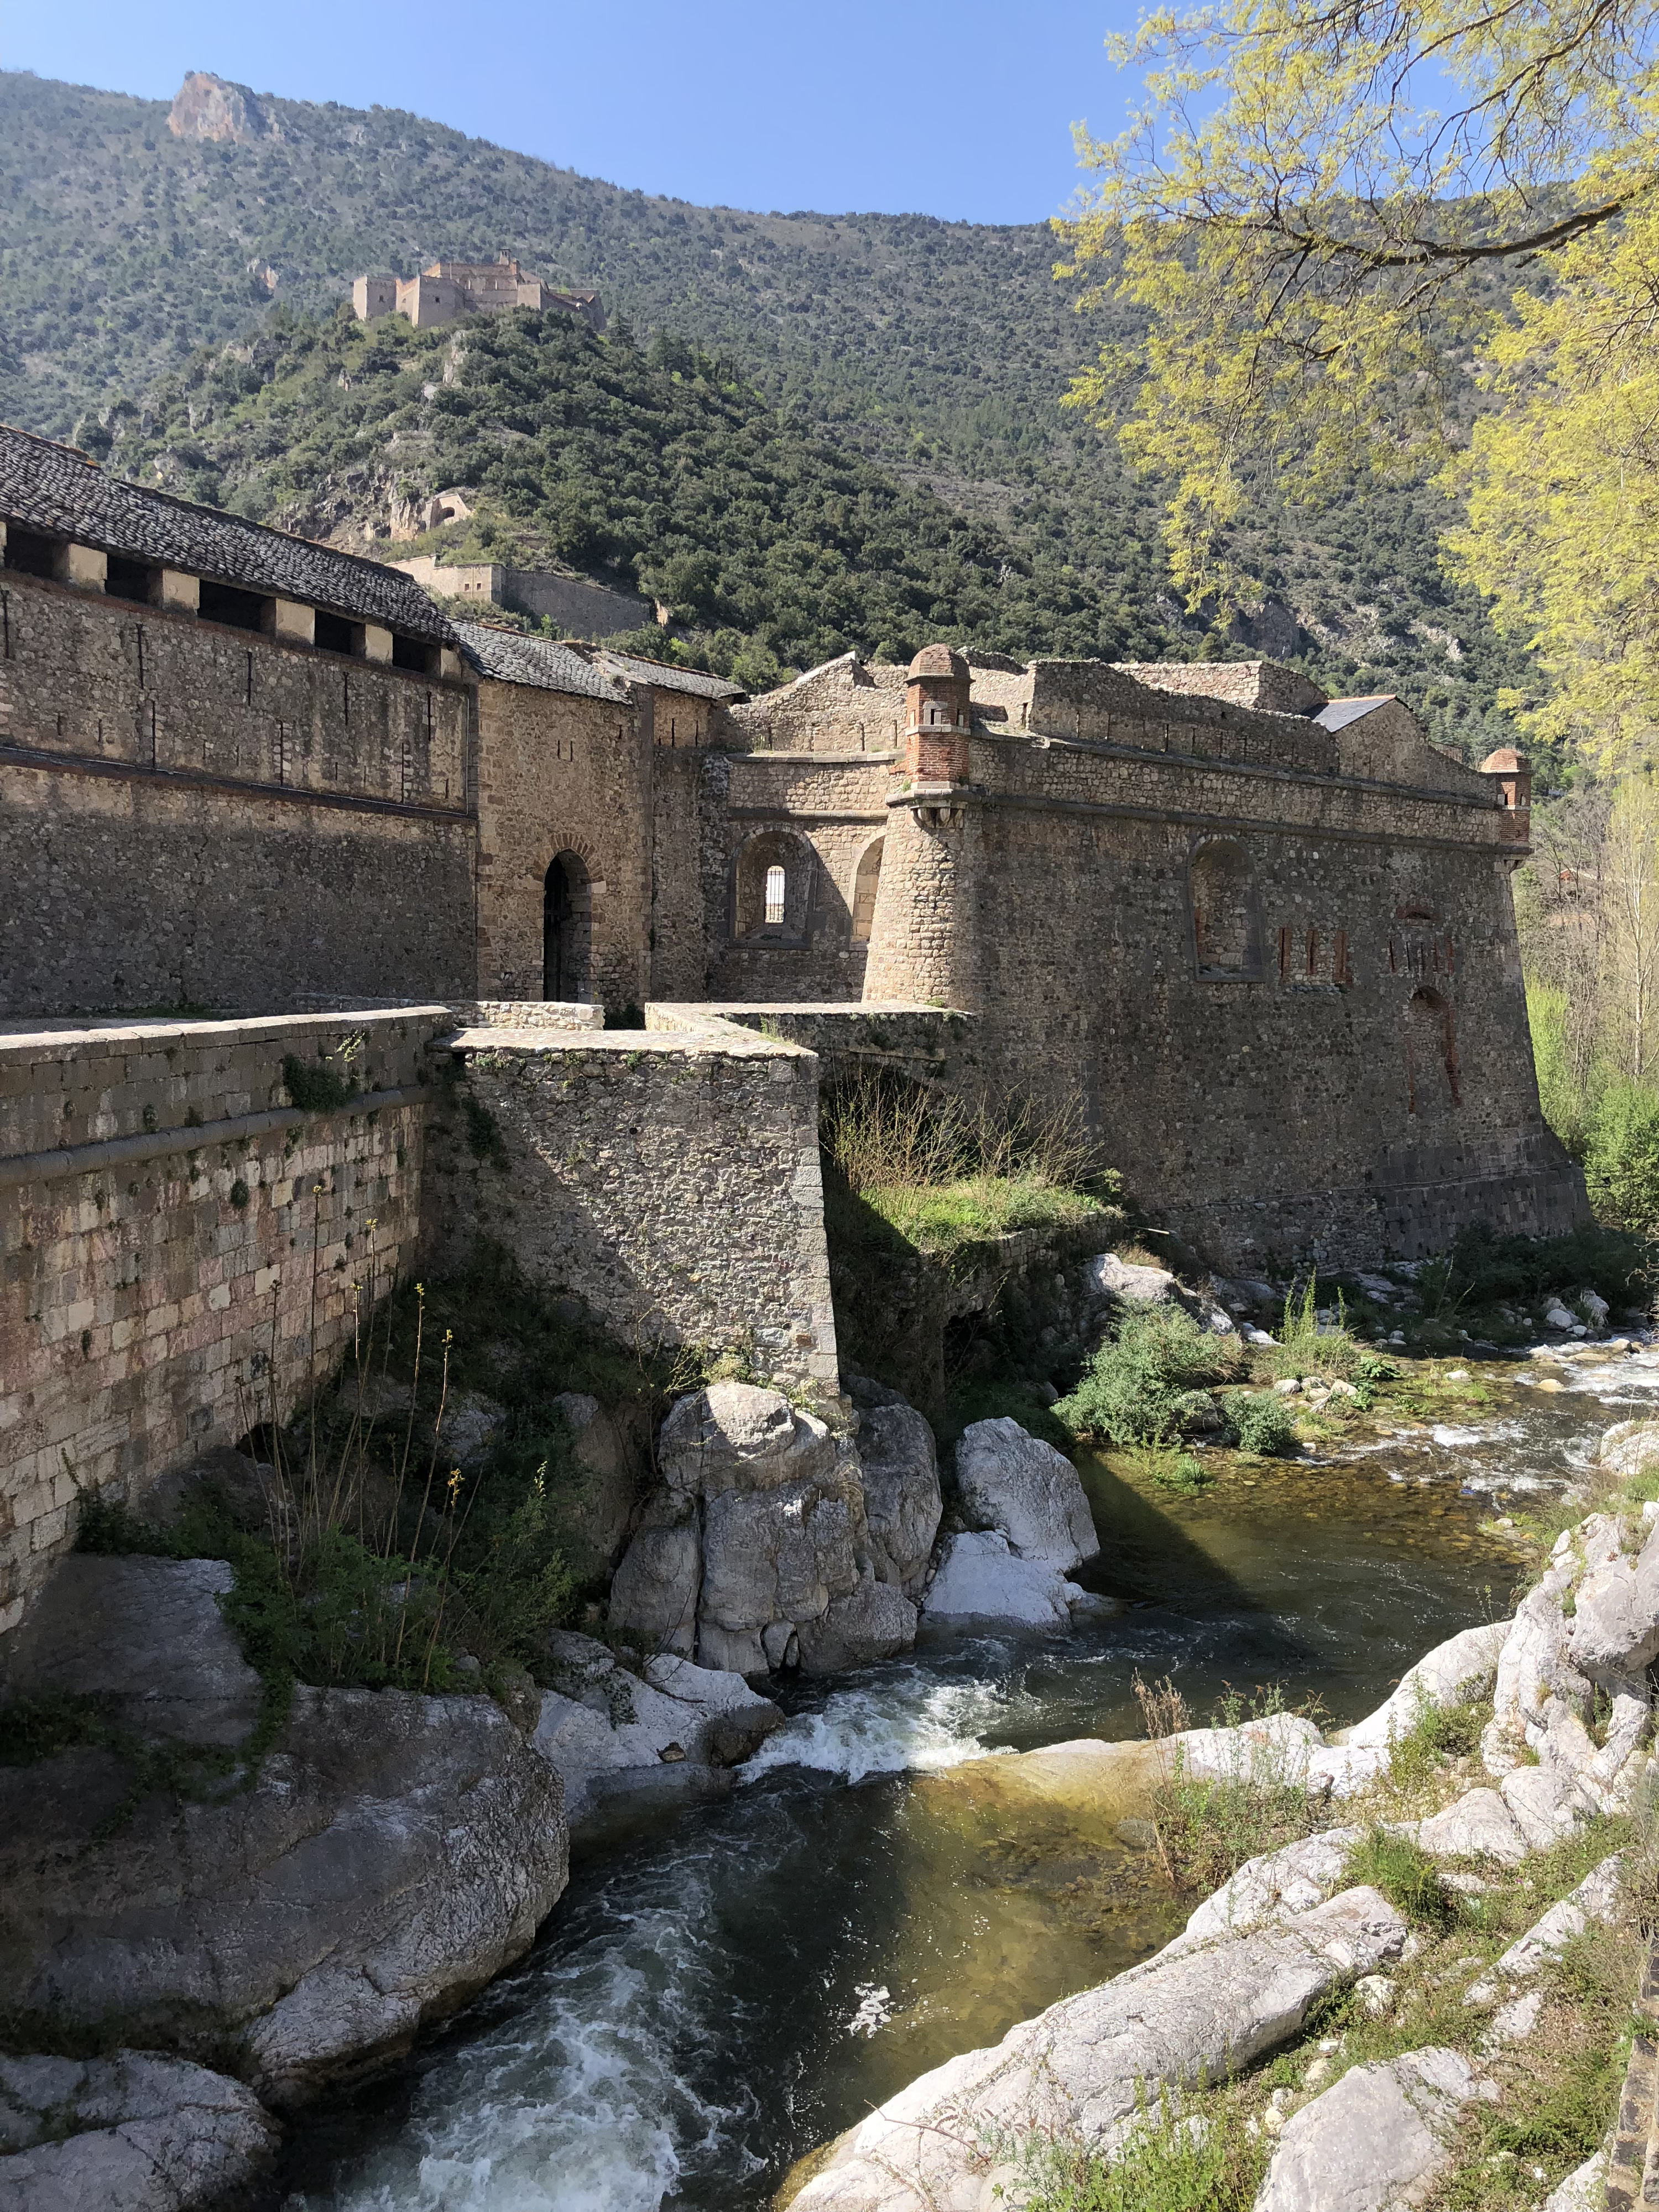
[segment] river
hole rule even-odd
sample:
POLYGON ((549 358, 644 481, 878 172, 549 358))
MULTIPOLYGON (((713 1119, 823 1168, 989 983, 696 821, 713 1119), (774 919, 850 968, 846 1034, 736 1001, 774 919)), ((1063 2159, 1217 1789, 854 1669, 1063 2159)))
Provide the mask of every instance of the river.
POLYGON ((1149 1860, 1099 1823, 1056 1807, 1008 1826, 955 1776, 964 1761, 1083 1736, 1139 1735, 1133 1676, 1172 1674, 1199 1719, 1224 1690, 1281 1683, 1292 1703, 1316 1695, 1336 1725, 1371 1709, 1420 1652, 1462 1627, 1507 1611, 1518 1556, 1492 1521, 1517 1494, 1568 1482, 1608 1422, 1656 1407, 1659 1346, 1627 1359, 1555 1364, 1468 1361, 1478 1406, 1429 1401, 1312 1463, 1214 1460, 1217 1479, 1198 1497, 1140 1492, 1091 1456, 1079 1461, 1104 1548, 1091 1583, 1107 1601, 1063 1640, 987 1636, 925 1643, 903 1661, 787 1694, 789 1724, 744 1771, 732 1798, 583 1859, 532 1954, 384 2082, 307 2115, 293 2131, 285 2212, 763 2212, 788 2166, 922 2070, 1150 1954, 1182 1919, 1149 1860))

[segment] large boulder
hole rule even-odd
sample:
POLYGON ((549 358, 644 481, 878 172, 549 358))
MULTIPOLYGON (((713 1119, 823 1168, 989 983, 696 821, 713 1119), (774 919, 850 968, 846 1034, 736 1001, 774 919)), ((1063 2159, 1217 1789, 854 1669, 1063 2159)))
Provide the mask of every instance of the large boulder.
POLYGON ((702 1573, 701 1534, 696 1502, 664 1489, 647 1500, 637 1528, 613 1579, 609 1601, 609 1623, 615 1635, 647 1651, 667 1651, 690 1657, 696 1648, 702 1573))
POLYGON ((1283 2128, 1254 2212, 1397 2212, 1397 2208, 1419 2203, 1448 2160, 1450 2138, 1462 2108, 1474 2097, 1498 2094, 1455 2050, 1429 2046, 1394 2060, 1352 2067, 1335 2085, 1298 2111, 1283 2128))
POLYGON ((1491 1859, 1503 1864, 1516 1864, 1528 1854, 1528 1844, 1501 1795, 1486 1788, 1470 1790, 1443 1811, 1421 1823, 1416 1838, 1422 1849, 1437 1857, 1491 1859))
POLYGON ((141 1735, 221 1748, 237 1745, 249 1734, 260 1712, 263 1692, 259 1676, 244 1658, 217 1602, 233 1589, 233 1568, 222 1560, 178 1561, 142 1556, 107 1558, 76 1554, 64 1560, 18 1630, 8 1640, 0 1665, 0 1696, 36 1696, 46 1693, 96 1698, 112 1722, 141 1735))
POLYGON ((899 1588, 908 1598, 916 1598, 925 1583, 933 1544, 943 1514, 934 1436, 923 1415, 902 1404, 870 1407, 862 1413, 858 1440, 870 1551, 877 1580, 899 1588))
POLYGON ((1571 1662, 1582 1673, 1601 1680, 1638 1676, 1659 1654, 1659 1525, 1656 1527, 1636 1557, 1625 1553, 1618 1516, 1597 1515, 1583 1523, 1576 1547, 1583 1563, 1575 1592, 1574 1610, 1565 1646, 1571 1662))
POLYGON ((197 2064, 148 2052, 124 2051, 88 2062, 53 2057, 0 2057, 0 2201, 9 2212, 201 2212, 253 2200, 271 2166, 278 2145, 278 2128, 245 2085, 197 2064))
POLYGON ((659 1468, 669 1489, 685 1498, 713 1498, 732 1492, 750 1492, 787 1487, 827 1474, 836 1460, 836 1441, 823 1422, 799 1412, 777 1391, 734 1382, 720 1382, 677 1401, 664 1421, 659 1440, 659 1468))
MULTIPOLYGON (((298 1687, 276 1738, 251 1772, 179 1796, 149 1757, 100 1745, 70 1749, 27 1767, 0 1768, 0 1983, 15 2009, 53 2021, 65 2035, 96 2032, 235 2065, 269 2102, 292 2103, 407 2050, 421 2026, 455 2008, 525 1950, 566 1882, 566 1838, 558 1778, 490 1698, 298 1687)), ((125 1686, 172 1679, 178 1702, 222 1687, 228 1662, 210 1639, 198 1676, 200 1563, 85 1559, 70 1562, 88 1625, 73 1657, 82 1694, 118 1701, 125 1686), (124 1600, 136 1565, 151 1570, 159 1599, 148 1621, 124 1600)), ((52 1685, 38 1660, 30 1681, 37 1693, 52 1685)), ((178 1716, 163 1710, 155 1736, 178 1716)))
POLYGON ((1520 1762, 1526 1750, 1540 1748, 1553 1714, 1565 1711, 1583 1716, 1589 1708, 1592 1685, 1573 1662, 1569 1648, 1570 1624, 1562 1606, 1577 1577, 1579 1564, 1565 1538, 1557 1547, 1544 1576, 1518 1607, 1498 1659, 1494 1693, 1494 1717, 1482 1735, 1482 1757, 1489 1772, 1499 1776, 1520 1762))
POLYGON ((1033 2134, 1102 2145, 1166 2085, 1218 2081, 1297 2034, 1313 2007, 1331 1990, 1397 1957, 1408 1935, 1405 1923, 1376 1891, 1352 1889, 1309 1913, 1203 1944, 1182 1942, 1154 1958, 1014 2027, 996 2048, 970 2051, 923 2075, 844 2135, 795 2199, 795 2212, 994 2212, 1016 2177, 998 2163, 998 2144, 1033 2134))
POLYGON ((567 1820, 578 1835, 620 1813, 725 1794, 731 1788, 731 1771, 784 1723, 778 1707, 750 1689, 741 1675, 702 1668, 669 1654, 648 1659, 642 1679, 619 1667, 611 1653, 596 1640, 566 1632, 550 1640, 550 1668, 561 1686, 544 1692, 532 1743, 561 1775, 567 1820))
POLYGON ((755 1675, 787 1664, 825 1674, 883 1658, 914 1642, 915 1612, 901 1585, 921 1571, 915 1547, 927 1510, 911 1471, 896 1470, 879 1538, 872 1538, 860 1468, 854 1446, 773 1390, 725 1382, 677 1402, 662 1427, 659 1456, 664 1486, 648 1503, 612 1587, 609 1625, 615 1638, 647 1651, 673 1651, 709 1669, 755 1675))
POLYGON ((1178 1285, 1172 1273, 1154 1265, 1127 1262, 1109 1252, 1088 1260, 1084 1270, 1084 1294, 1087 1303, 1097 1307, 1117 1304, 1157 1304, 1172 1302, 1178 1297, 1178 1285))
POLYGON ((1071 1625, 1071 1604, 1085 1594, 1044 1562, 1021 1559, 1000 1533, 965 1533, 950 1536, 943 1545, 937 1571, 922 1600, 922 1613, 930 1622, 996 1621, 1031 1627, 1066 1628, 1071 1625))
POLYGON ((1097 1555, 1099 1549, 1087 1500, 1076 1469, 1060 1451, 1031 1435, 1011 1418, 976 1421, 966 1428, 955 1449, 956 1478, 964 1518, 975 1527, 1000 1533, 1020 1558, 1043 1562, 1062 1572, 1097 1555))
POLYGON ((1358 1828, 1337 1827, 1297 1841, 1245 1863, 1223 1887, 1202 1902, 1188 1919, 1185 1933, 1188 1938, 1200 1939, 1244 1929, 1268 1920, 1312 1910, 1342 1887, 1348 1858, 1363 1833, 1358 1828))

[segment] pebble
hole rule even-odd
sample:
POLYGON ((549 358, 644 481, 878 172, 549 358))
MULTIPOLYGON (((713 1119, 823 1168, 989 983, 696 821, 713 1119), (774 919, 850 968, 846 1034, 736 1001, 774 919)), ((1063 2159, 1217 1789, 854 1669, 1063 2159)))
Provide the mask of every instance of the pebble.
POLYGON ((1465 1382, 1470 1379, 1469 1370, 1460 1368, 1447 1372, 1443 1379, 1449 1382, 1465 1382))
POLYGON ((1377 1973, 1360 1978, 1354 1985, 1354 1993, 1364 2012, 1371 2019, 1382 2018, 1389 2010, 1393 2002, 1395 1985, 1390 1978, 1377 1973))

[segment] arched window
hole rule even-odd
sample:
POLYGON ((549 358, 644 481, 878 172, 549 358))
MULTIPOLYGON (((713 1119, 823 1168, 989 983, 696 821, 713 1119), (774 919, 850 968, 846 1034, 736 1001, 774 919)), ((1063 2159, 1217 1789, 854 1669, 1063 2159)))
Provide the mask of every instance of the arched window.
POLYGON ((1430 988, 1416 989, 1407 1004, 1406 1018, 1406 1054, 1408 1113, 1415 1116, 1427 1115, 1460 1103, 1461 1091, 1452 1006, 1443 995, 1430 988))
POLYGON ((876 900, 884 845, 884 838, 876 838, 860 857, 855 875, 852 913, 852 942, 868 944, 872 935, 876 900))
POLYGON ((586 866, 578 855, 568 851, 556 854, 547 870, 544 889, 544 1000, 570 1002, 586 1000, 590 989, 592 902, 591 882, 586 866))
POLYGON ((793 832, 780 830, 763 831, 749 838, 738 852, 733 863, 732 927, 735 939, 798 945, 805 944, 810 933, 816 857, 810 843, 793 832))
POLYGON ((1260 951, 1254 889, 1248 856, 1238 844, 1224 839, 1202 845, 1189 861, 1188 882, 1194 951, 1197 975, 1204 980, 1251 980, 1260 975, 1260 951))

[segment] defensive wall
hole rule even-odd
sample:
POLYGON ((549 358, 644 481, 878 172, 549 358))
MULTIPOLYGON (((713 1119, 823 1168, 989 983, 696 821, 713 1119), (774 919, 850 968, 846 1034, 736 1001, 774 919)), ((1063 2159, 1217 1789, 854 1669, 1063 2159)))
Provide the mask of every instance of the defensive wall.
POLYGON ((12 1625, 50 1562, 72 1541, 76 1501, 100 1491, 137 1502, 161 1475, 292 1411, 336 1368, 368 1306, 416 1264, 453 1271, 486 1238, 546 1291, 572 1295, 623 1344, 724 1352, 821 1401, 839 1391, 817 1149, 817 1058, 802 1047, 711 1016, 676 1031, 603 1031, 595 1008, 473 1003, 228 1021, 37 1026, 0 1033, 0 1631, 12 1625))
POLYGON ((392 1013, 0 1032, 0 1629, 11 1626, 50 1559, 69 1544, 76 1498, 105 1489, 129 1497, 178 1462, 289 1413, 346 1347, 360 1307, 412 1261, 418 1242, 427 1043, 449 1026, 444 1008, 424 1007, 392 1013), (317 1103, 356 1084, 356 1093, 337 1106, 317 1103))

